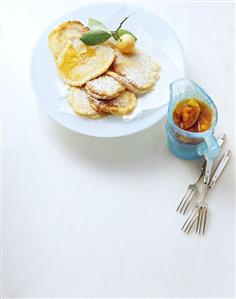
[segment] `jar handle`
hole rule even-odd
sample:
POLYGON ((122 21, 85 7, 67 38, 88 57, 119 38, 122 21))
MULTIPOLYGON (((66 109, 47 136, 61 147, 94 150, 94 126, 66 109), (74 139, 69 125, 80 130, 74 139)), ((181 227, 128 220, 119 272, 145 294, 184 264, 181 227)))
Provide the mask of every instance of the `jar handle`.
POLYGON ((204 157, 210 160, 214 160, 218 155, 220 151, 220 147, 217 141, 217 140, 213 134, 209 134, 209 135, 204 136, 204 141, 206 141, 199 144, 197 149, 200 156, 206 156, 204 157))

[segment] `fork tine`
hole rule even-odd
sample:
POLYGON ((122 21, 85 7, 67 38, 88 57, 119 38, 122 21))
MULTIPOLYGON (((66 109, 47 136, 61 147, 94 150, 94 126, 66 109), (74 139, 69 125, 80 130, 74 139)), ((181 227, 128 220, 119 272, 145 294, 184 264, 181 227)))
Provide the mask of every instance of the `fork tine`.
POLYGON ((207 208, 204 208, 204 216, 203 229, 203 235, 205 232, 206 223, 207 217, 207 208))
POLYGON ((190 224, 189 225, 188 230, 187 228, 187 232, 188 234, 191 230, 194 224, 198 218, 198 213, 197 211, 193 218, 190 224))
POLYGON ((193 191, 192 189, 189 195, 188 200, 186 200, 186 204, 184 210, 183 209, 183 214, 185 214, 189 206, 190 202, 191 202, 193 197, 195 193, 194 189, 193 191))
POLYGON ((202 227, 203 215, 203 209, 201 206, 199 209, 199 216, 198 214, 199 218, 199 222, 198 231, 197 229, 196 233, 201 234, 202 227))
POLYGON ((186 201, 191 191, 191 190, 188 189, 180 202, 176 210, 177 211, 179 211, 181 213, 182 210, 184 205, 185 205, 185 201, 186 201))
POLYGON ((181 229, 182 230, 186 232, 189 227, 189 226, 191 223, 194 217, 197 213, 197 208, 194 208, 190 213, 187 219, 183 225, 181 229))
POLYGON ((199 212, 198 210, 198 217, 197 222, 196 231, 194 232, 198 233, 200 222, 200 212, 201 214, 200 208, 198 208, 199 212))
POLYGON ((196 209, 195 207, 195 209, 191 211, 188 217, 184 223, 181 229, 181 230, 185 230, 185 228, 189 223, 192 217, 192 216, 194 213, 196 209))

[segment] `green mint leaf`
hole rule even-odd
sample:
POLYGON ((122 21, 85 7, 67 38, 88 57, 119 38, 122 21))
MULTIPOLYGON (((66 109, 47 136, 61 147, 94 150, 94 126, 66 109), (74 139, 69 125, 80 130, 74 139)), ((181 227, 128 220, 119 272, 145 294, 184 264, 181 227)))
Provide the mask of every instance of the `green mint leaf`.
POLYGON ((96 45, 104 42, 110 38, 111 36, 111 34, 105 31, 101 30, 92 30, 94 31, 89 31, 83 34, 81 38, 79 39, 81 40, 87 45, 96 45))
POLYGON ((91 30, 102 30, 107 31, 107 29, 105 25, 101 22, 98 20, 91 18, 89 18, 88 21, 88 26, 90 29, 91 30))
POLYGON ((123 35, 125 34, 129 34, 134 37, 135 41, 137 41, 137 38, 134 34, 127 30, 122 28, 120 28, 119 30, 118 28, 117 35, 118 35, 117 39, 123 35))

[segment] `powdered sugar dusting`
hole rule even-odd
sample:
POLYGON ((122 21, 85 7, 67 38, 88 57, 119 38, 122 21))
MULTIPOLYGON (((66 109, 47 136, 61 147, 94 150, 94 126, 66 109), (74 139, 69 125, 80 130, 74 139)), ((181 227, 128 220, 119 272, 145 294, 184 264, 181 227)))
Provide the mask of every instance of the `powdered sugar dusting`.
POLYGON ((75 88, 71 88, 70 92, 68 96, 68 101, 69 103, 72 107, 75 112, 82 113, 88 115, 94 115, 98 113, 91 107, 89 103, 88 96, 87 92, 83 89, 75 88))
POLYGON ((125 107, 129 105, 130 101, 131 93, 127 91, 123 93, 115 99, 113 101, 112 99, 112 103, 114 106, 121 107, 125 107))
POLYGON ((152 59, 149 55, 139 50, 137 50, 135 54, 129 55, 124 55, 117 52, 114 64, 114 70, 120 74, 126 77, 126 79, 132 83, 136 86, 140 88, 145 88, 146 85, 153 84, 158 76, 158 73, 160 68, 157 62, 152 59))
POLYGON ((107 75, 103 75, 96 79, 92 80, 87 83, 88 88, 92 91, 100 95, 104 95, 105 94, 108 96, 116 95, 118 93, 123 90, 124 90, 124 87, 117 81, 113 78, 107 75))

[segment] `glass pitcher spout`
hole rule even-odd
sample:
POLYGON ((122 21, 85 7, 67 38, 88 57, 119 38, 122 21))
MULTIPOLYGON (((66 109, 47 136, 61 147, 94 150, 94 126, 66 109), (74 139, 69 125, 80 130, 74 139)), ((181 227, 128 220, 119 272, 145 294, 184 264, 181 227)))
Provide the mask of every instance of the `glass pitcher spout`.
POLYGON ((182 101, 181 100, 181 99, 186 98, 196 97, 197 93, 199 93, 198 88, 199 87, 197 84, 190 80, 185 78, 183 78, 175 81, 170 84, 170 102, 182 101))
POLYGON ((206 92, 197 84, 191 80, 186 78, 182 78, 176 80, 170 84, 170 104, 178 102, 185 98, 192 98, 194 97, 204 101, 205 100, 212 102, 212 100, 206 92))

